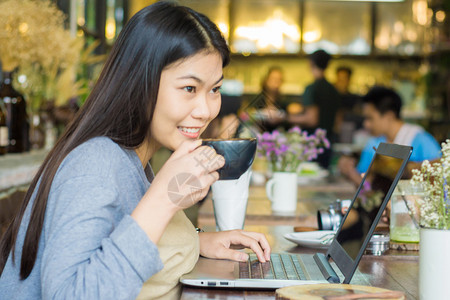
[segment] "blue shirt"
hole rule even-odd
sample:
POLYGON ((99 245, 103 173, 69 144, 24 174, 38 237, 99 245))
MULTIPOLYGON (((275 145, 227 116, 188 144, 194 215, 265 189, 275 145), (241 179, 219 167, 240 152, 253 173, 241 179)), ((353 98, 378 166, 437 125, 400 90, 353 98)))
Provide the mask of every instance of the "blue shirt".
POLYGON ((87 141, 70 152, 59 167, 51 186, 36 262, 30 276, 24 280, 20 280, 20 262, 23 243, 34 198, 34 193, 22 220, 16 244, 14 265, 10 254, 0 279, 0 299, 135 299, 139 293, 144 282, 163 267, 157 248, 130 215, 149 187, 150 170, 146 173, 135 151, 124 149, 108 138, 99 137, 87 141))
MULTIPOLYGON (((417 134, 414 138, 411 145, 413 148, 413 150, 409 161, 416 162, 421 162, 425 160, 434 160, 440 158, 441 155, 440 150, 441 152, 440 146, 433 136, 426 131, 422 131, 417 134)), ((386 142, 386 136, 382 136, 380 137, 375 137, 370 139, 363 150, 361 154, 360 160, 357 166, 357 170, 361 173, 365 173, 369 166, 375 153, 373 147, 377 148, 380 142, 386 142)))

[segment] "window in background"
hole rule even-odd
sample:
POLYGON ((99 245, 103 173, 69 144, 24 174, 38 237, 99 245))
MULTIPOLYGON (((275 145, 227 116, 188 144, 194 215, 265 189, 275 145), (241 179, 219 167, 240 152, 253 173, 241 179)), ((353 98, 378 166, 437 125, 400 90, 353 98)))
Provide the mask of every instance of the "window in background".
POLYGON ((209 17, 218 27, 228 42, 230 25, 229 24, 229 6, 230 0, 218 0, 214 1, 210 0, 209 1, 199 0, 180 0, 176 2, 178 3, 191 8, 209 17))
POLYGON ((303 51, 307 53, 311 53, 319 49, 323 49, 332 54, 369 55, 371 50, 370 33, 370 26, 371 22, 370 9, 370 3, 341 2, 319 1, 305 1, 305 12, 303 26, 303 51))
MULTIPOLYGON (((81 27, 87 26, 86 25, 86 18, 85 20, 86 14, 86 4, 84 0, 77 0, 75 12, 74 16, 71 12, 71 17, 75 18, 76 20, 76 27, 81 27)), ((77 36, 82 37, 84 34, 83 30, 80 29, 82 28, 78 28, 76 31, 77 36)))
POLYGON ((81 15, 84 13, 84 18, 79 20, 83 20, 85 22, 84 25, 85 29, 91 32, 96 32, 96 27, 97 23, 96 18, 96 5, 95 1, 91 0, 84 0, 84 4, 83 1, 78 1, 78 5, 80 6, 80 10, 84 8, 84 12, 80 11, 81 15))
POLYGON ((105 36, 107 43, 111 45, 115 40, 118 35, 122 29, 124 25, 125 20, 124 19, 125 12, 124 11, 124 0, 106 0, 106 13, 105 36))
POLYGON ((231 48, 232 52, 247 54, 254 53, 298 53, 300 49, 300 1, 294 0, 249 0, 247 1, 234 1, 234 5, 232 18, 233 30, 231 38, 232 43, 231 48))
POLYGON ((377 25, 375 39, 375 52, 378 54, 390 54, 411 55, 423 53, 424 33, 424 26, 428 25, 433 14, 427 5, 427 0, 405 0, 405 2, 397 3, 377 3, 377 25))

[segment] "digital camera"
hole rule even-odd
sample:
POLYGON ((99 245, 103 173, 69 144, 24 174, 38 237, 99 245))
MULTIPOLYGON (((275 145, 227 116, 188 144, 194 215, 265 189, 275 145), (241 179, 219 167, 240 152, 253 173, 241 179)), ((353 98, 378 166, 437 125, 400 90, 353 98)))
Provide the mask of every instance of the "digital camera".
POLYGON ((317 212, 318 226, 319 230, 331 230, 336 231, 339 227, 347 209, 351 205, 351 200, 343 200, 337 199, 334 203, 330 204, 327 210, 320 210, 317 212))

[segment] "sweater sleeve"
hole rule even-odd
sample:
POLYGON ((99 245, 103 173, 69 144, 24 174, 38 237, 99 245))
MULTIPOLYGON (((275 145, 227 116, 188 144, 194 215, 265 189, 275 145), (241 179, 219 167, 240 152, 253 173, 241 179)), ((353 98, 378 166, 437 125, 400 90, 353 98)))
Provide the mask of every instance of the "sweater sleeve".
POLYGON ((151 242, 143 231, 130 215, 124 214, 116 191, 108 184, 108 180, 99 176, 80 176, 66 181, 50 193, 49 202, 53 202, 46 213, 46 223, 41 239, 44 238, 46 246, 43 251, 41 270, 42 299, 136 299, 144 281, 163 268, 156 245, 151 242))

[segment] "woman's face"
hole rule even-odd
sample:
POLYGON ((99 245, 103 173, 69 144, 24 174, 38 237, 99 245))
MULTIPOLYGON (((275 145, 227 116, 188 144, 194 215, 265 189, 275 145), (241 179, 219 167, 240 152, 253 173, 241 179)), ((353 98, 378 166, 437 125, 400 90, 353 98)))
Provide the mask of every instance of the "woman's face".
POLYGON ((269 91, 273 91, 274 92, 278 91, 283 83, 283 75, 281 71, 279 70, 272 70, 269 74, 266 81, 266 86, 269 91))
POLYGON ((222 59, 218 52, 200 52, 186 59, 175 62, 164 69, 161 74, 158 96, 151 126, 151 146, 156 148, 163 146, 171 150, 175 150, 183 141, 191 139, 197 139, 206 128, 211 120, 218 115, 221 103, 221 96, 219 90, 222 83, 223 76, 222 65, 222 59))

